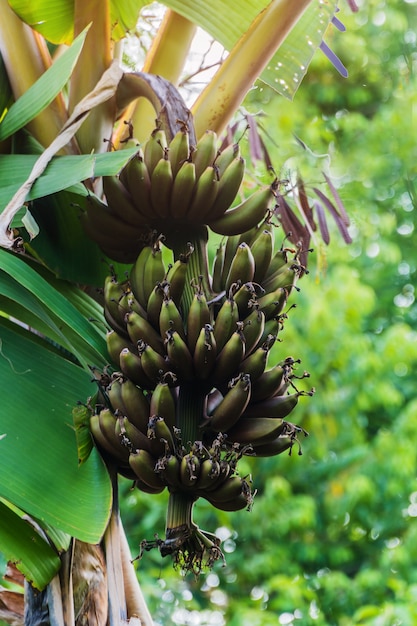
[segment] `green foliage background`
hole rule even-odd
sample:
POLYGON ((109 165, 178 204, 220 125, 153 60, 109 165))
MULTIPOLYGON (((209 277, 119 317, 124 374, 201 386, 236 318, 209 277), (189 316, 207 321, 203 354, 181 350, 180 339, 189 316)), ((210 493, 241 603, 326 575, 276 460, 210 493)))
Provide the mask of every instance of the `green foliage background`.
MULTIPOLYGON (((417 18, 416 2, 372 0, 360 3, 360 12, 353 14, 342 3, 340 16, 348 31, 340 35, 334 28, 330 45, 349 68, 349 79, 340 78, 324 55, 318 53, 293 103, 275 97, 267 87, 253 90, 245 104, 248 112, 262 114, 263 138, 283 179, 299 164, 307 182, 317 184, 323 169, 332 175, 352 220, 353 245, 346 246, 335 228, 331 228, 331 245, 325 250, 314 243, 309 275, 302 279, 296 309, 291 311, 276 354, 299 356, 317 390, 313 399, 301 402, 293 419, 311 433, 302 443, 303 457, 283 455, 272 459, 249 459, 241 470, 252 474, 257 494, 252 512, 221 513, 202 502, 196 505, 196 520, 205 530, 217 530, 225 539, 226 567, 219 566, 199 580, 182 579, 156 551, 147 553, 138 563, 138 575, 157 624, 191 624, 268 626, 273 624, 390 626, 417 623, 417 399, 415 391, 417 356, 417 308, 414 294, 416 274, 417 149, 412 113, 416 105, 417 36, 413 27, 417 18), (293 136, 301 138, 311 151, 302 151, 293 136)), ((122 514, 134 554, 139 552, 139 541, 163 533, 166 496, 148 496, 133 490, 123 483, 122 514)), ((259 176, 265 175, 258 164, 252 164, 259 176)))

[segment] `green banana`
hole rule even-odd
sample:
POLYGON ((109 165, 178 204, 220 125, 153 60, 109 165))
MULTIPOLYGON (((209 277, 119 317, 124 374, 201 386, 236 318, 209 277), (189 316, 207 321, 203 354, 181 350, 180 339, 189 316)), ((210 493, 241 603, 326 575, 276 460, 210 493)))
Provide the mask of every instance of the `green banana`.
POLYGON ((167 147, 167 139, 164 131, 158 128, 156 128, 146 142, 144 148, 144 159, 150 176, 151 176, 156 165, 162 157, 163 157, 167 147))
POLYGON ((289 262, 279 270, 267 278, 262 282, 262 286, 265 290, 267 292, 275 291, 280 288, 285 288, 290 293, 300 274, 301 267, 298 263, 289 262))
POLYGON ((239 367, 239 372, 249 374, 254 387, 256 381, 264 373, 266 366, 269 352, 269 348, 264 345, 258 348, 254 351, 242 361, 239 367))
POLYGON ((176 445, 174 440, 173 431, 161 415, 151 415, 149 421, 147 434, 150 441, 159 444, 163 444, 165 452, 174 453, 176 448, 176 445))
POLYGON ((286 288, 282 287, 278 287, 276 290, 265 294, 265 295, 260 297, 257 301, 258 306, 260 310, 264 313, 266 322, 276 317, 281 314, 287 302, 288 298, 288 292, 286 288))
POLYGON ((91 195, 87 197, 86 211, 80 214, 80 220, 86 233, 92 240, 98 244, 103 251, 111 250, 125 252, 125 258, 130 260, 121 262, 133 262, 140 250, 143 244, 142 242, 148 231, 147 227, 134 227, 130 224, 121 220, 107 205, 100 201, 97 197, 91 195))
POLYGON ((134 477, 135 475, 134 483, 135 487, 141 491, 148 494, 159 494, 163 492, 165 488, 165 484, 161 484, 161 486, 157 487, 151 487, 142 481, 138 479, 135 473, 133 471, 134 477))
POLYGON ((207 300, 201 285, 201 280, 198 286, 197 286, 192 300, 190 306, 187 318, 187 344, 191 353, 193 354, 201 329, 211 323, 211 315, 207 300))
POLYGON ((310 391, 309 393, 299 391, 292 394, 280 396, 274 396, 259 402, 250 403, 244 413, 244 417, 249 418, 267 417, 272 418, 285 418, 295 407, 301 395, 310 395, 310 391))
POLYGON ((179 383, 192 380, 194 376, 193 360, 187 344, 176 330, 171 330, 167 332, 165 343, 169 362, 178 378, 179 383))
POLYGON ((156 415, 164 418, 166 424, 172 429, 176 426, 176 401, 172 391, 168 383, 163 380, 157 384, 153 390, 150 402, 150 415, 156 415))
POLYGON ((251 394, 251 377, 247 374, 240 374, 237 378, 232 380, 229 384, 229 388, 223 399, 214 411, 207 424, 207 427, 216 432, 220 432, 227 433, 234 425, 242 414, 249 402, 251 394))
POLYGON ((252 310, 252 303, 256 301, 256 289, 253 283, 248 282, 241 285, 237 284, 236 288, 233 291, 233 298, 235 303, 236 303, 240 319, 243 320, 249 315, 252 310))
POLYGON ((239 156, 230 163, 226 169, 221 175, 219 181, 217 193, 214 201, 208 214, 209 219, 214 221, 222 217, 232 204, 235 199, 241 185, 245 171, 245 160, 239 156))
POLYGON ((180 478, 182 486, 186 488, 194 487, 197 483, 199 477, 200 467, 200 460, 193 452, 189 452, 182 457, 180 464, 180 478))
POLYGON ((243 359, 245 354, 245 348, 244 337, 242 332, 239 327, 231 336, 222 349, 218 354, 213 372, 212 379, 215 386, 223 384, 230 380, 237 371, 239 367, 240 363, 243 359))
POLYGON ((123 402, 121 392, 122 384, 123 380, 121 376, 117 375, 111 379, 110 384, 106 388, 106 393, 110 401, 113 412, 117 412, 123 415, 127 415, 126 408, 123 402))
POLYGON ((294 439, 286 435, 280 435, 272 440, 268 442, 254 446, 251 455, 258 457, 268 457, 275 456, 289 449, 291 453, 291 450, 294 444, 294 439))
POLYGON ((124 443, 131 453, 141 449, 150 451, 150 443, 146 434, 145 434, 135 426, 130 421, 127 417, 122 417, 117 420, 115 428, 115 433, 124 443))
MULTIPOLYGON (((224 258, 222 268, 222 276, 221 280, 222 288, 223 291, 225 288, 227 278, 230 268, 232 262, 235 256, 237 248, 239 244, 240 237, 237 235, 235 235, 227 238, 226 243, 224 254, 224 258)), ((241 284, 244 281, 240 281, 241 284)))
POLYGON ((215 158, 214 163, 218 171, 220 178, 232 162, 236 159, 240 157, 240 147, 238 143, 237 143, 227 145, 222 151, 218 152, 215 158))
POLYGON ((135 385, 133 381, 127 378, 123 380, 121 387, 121 400, 125 409, 125 414, 133 425, 142 432, 146 434, 149 418, 149 414, 150 406, 149 397, 144 394, 142 389, 135 385))
POLYGON ((181 314, 175 302, 167 293, 163 300, 160 312, 159 323, 160 337, 166 337, 170 330, 176 330, 184 341, 186 339, 186 335, 181 314))
POLYGON ((244 489, 243 480, 240 476, 233 475, 228 477, 225 481, 214 490, 210 492, 210 501, 214 503, 218 503, 225 502, 237 497, 242 494, 244 489))
POLYGON ((216 343, 214 335, 213 328, 210 324, 205 324, 201 329, 194 349, 193 358, 194 368, 196 377, 202 380, 207 380, 212 373, 216 363, 217 351, 216 343))
POLYGON ((225 244, 222 242, 220 242, 216 250, 216 251, 213 263, 212 274, 212 288, 215 293, 218 293, 224 290, 224 285, 222 281, 222 276, 225 254, 225 244))
POLYGON ((175 454, 168 454, 158 460, 156 467, 157 471, 160 473, 162 481, 167 485, 169 490, 176 490, 181 487, 180 474, 180 462, 178 458, 175 454))
POLYGON ((182 166, 189 159, 190 155, 189 133, 185 126, 175 134, 168 146, 169 149, 168 156, 171 166, 174 179, 182 166))
POLYGON ((160 314, 163 302, 168 290, 168 283, 165 279, 161 282, 157 282, 154 288, 151 292, 148 299, 147 306, 146 315, 148 320, 152 325, 155 330, 159 330, 160 326, 160 314))
POLYGON ((242 283, 251 282, 253 281, 255 270, 255 261, 251 249, 245 242, 239 244, 231 263, 225 282, 225 288, 228 292, 232 285, 236 283, 240 280, 242 283))
POLYGON ((130 349, 134 350, 134 346, 130 341, 121 336, 114 330, 107 331, 106 338, 107 350, 110 357, 114 364, 118 367, 120 367, 120 355, 121 351, 125 349, 130 351, 130 349))
POLYGON ((148 222, 154 218, 153 210, 150 199, 150 189, 151 183, 150 176, 144 158, 142 149, 128 162, 121 172, 120 177, 127 189, 128 189, 134 205, 139 214, 143 216, 148 222))
POLYGON ((283 420, 279 418, 259 417, 255 419, 242 415, 234 426, 227 433, 229 442, 238 443, 244 445, 257 445, 272 440, 284 431, 283 420))
POLYGON ((169 285, 169 294, 170 296, 177 306, 179 306, 183 293, 186 282, 188 262, 193 250, 192 246, 187 253, 180 256, 168 270, 166 274, 166 280, 169 285))
POLYGON ((165 354, 165 349, 163 341, 160 335, 146 319, 134 311, 127 313, 125 317, 128 334, 133 344, 137 344, 138 341, 145 341, 155 350, 160 354, 164 356, 165 354))
POLYGON ((256 302, 252 311, 245 319, 242 331, 245 338, 245 354, 248 355, 257 347, 264 331, 265 325, 265 315, 263 311, 259 309, 256 302))
POLYGON ((233 298, 226 298, 220 308, 215 319, 214 326, 214 336, 218 352, 220 352, 237 328, 237 323, 239 320, 239 313, 237 305, 233 298))
POLYGON ((131 225, 132 229, 142 229, 148 226, 149 222, 149 218, 138 210, 129 192, 117 176, 103 176, 103 189, 106 199, 108 205, 115 216, 127 224, 131 225))
POLYGON ((280 249, 276 251, 272 257, 264 278, 269 278, 273 274, 277 272, 284 266, 288 263, 288 252, 291 251, 290 249, 281 247, 280 249))
POLYGON ((200 464, 200 470, 199 477, 195 486, 196 490, 199 495, 203 495, 206 490, 214 487, 220 474, 220 466, 219 462, 211 458, 208 458, 203 460, 200 464))
POLYGON ((157 284, 164 280, 166 274, 166 270, 160 245, 159 240, 153 246, 152 254, 148 258, 145 265, 144 286, 144 295, 147 302, 151 293, 157 284))
POLYGON ((151 186, 150 191, 151 203, 156 217, 163 219, 166 219, 170 214, 170 206, 173 183, 173 175, 171 163, 166 155, 159 160, 154 169, 151 176, 151 186))
POLYGON ((152 389, 154 386, 154 381, 148 377, 144 370, 141 357, 137 354, 132 352, 127 348, 121 350, 119 357, 119 364, 121 370, 125 376, 133 381, 137 385, 143 389, 152 389))
POLYGON ((113 413, 108 408, 104 408, 99 413, 99 423, 100 429, 104 436, 112 447, 113 449, 112 454, 120 460, 127 461, 129 452, 126 446, 123 445, 122 440, 116 433, 115 429, 116 427, 117 419, 113 413))
POLYGON ((114 275, 109 275, 105 277, 104 290, 104 312, 107 320, 110 324, 110 320, 115 322, 119 328, 123 328, 125 325, 125 320, 124 320, 127 310, 125 310, 121 303, 128 289, 128 282, 119 283, 114 275))
POLYGON ((152 488, 156 488, 165 487, 158 473, 155 472, 156 459, 146 450, 140 448, 138 451, 130 453, 129 458, 129 464, 140 481, 152 488))
POLYGON ((229 512, 241 510, 245 508, 249 510, 251 505, 247 498, 245 494, 241 493, 239 495, 234 497, 229 500, 223 501, 214 500, 210 498, 205 495, 204 496, 212 506, 220 510, 229 512))
POLYGON ((217 172, 213 166, 208 166, 196 181, 192 198, 187 213, 187 219, 194 223, 199 223, 204 224, 207 216, 209 215, 217 196, 219 185, 219 181, 217 177, 217 172))
POLYGON ((189 210, 197 178, 194 163, 186 160, 182 165, 176 175, 173 183, 170 201, 170 217, 173 219, 183 220, 186 216, 189 210))
POLYGON ((138 255, 131 269, 129 278, 130 282, 130 286, 134 296, 141 306, 146 310, 147 302, 144 291, 144 281, 145 277, 144 274, 146 265, 149 258, 152 254, 153 250, 152 246, 146 244, 142 249, 138 255))
POLYGON ((148 379, 153 383, 151 387, 145 387, 148 389, 152 388, 158 383, 161 378, 169 369, 168 359, 155 350, 150 345, 143 341, 138 341, 138 350, 140 362, 142 366, 143 371, 148 379))
POLYGON ((216 155, 217 136, 215 132, 210 130, 207 130, 198 141, 197 144, 192 152, 192 160, 195 166, 196 177, 199 178, 204 170, 209 166, 213 165, 216 155))
POLYGON ((258 402, 276 395, 280 392, 282 385, 291 373, 293 364, 296 362, 291 356, 277 364, 272 368, 265 371, 260 377, 253 381, 252 392, 252 402, 258 402))
POLYGON ((257 283, 262 283, 262 281, 265 276, 271 261, 273 253, 274 242, 273 231, 269 228, 263 227, 261 231, 254 239, 251 244, 251 250, 255 264, 255 269, 253 281, 257 283))
POLYGON ((114 459, 123 464, 127 464, 127 456, 128 452, 127 449, 119 447, 119 442, 117 442, 117 446, 110 442, 101 428, 99 414, 93 414, 90 418, 90 424, 89 422, 90 431, 95 443, 100 450, 100 451, 104 452, 104 456, 109 457, 114 461, 114 459))
POLYGON ((271 197, 271 191, 269 187, 263 188, 257 190, 239 204, 225 212, 222 216, 214 220, 208 222, 210 229, 216 233, 228 236, 238 235, 244 231, 248 230, 259 223, 265 217, 271 197))

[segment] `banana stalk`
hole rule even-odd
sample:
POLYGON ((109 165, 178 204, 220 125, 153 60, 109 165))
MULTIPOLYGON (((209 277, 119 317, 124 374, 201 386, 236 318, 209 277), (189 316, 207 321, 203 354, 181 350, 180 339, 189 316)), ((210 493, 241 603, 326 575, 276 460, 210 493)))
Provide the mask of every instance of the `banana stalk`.
MULTIPOLYGON (((74 4, 74 35, 77 36, 87 25, 91 23, 80 57, 72 75, 70 83, 70 90, 69 109, 70 113, 86 94, 90 92, 112 62, 112 46, 111 39, 110 6, 109 0, 76 0, 74 4)), ((105 140, 111 138, 115 115, 115 103, 114 98, 101 104, 92 110, 88 118, 77 132, 77 140, 83 153, 89 153, 93 150, 97 153, 107 151, 108 145, 105 140)))
MULTIPOLYGON (((163 76, 176 86, 187 58, 188 52, 196 31, 196 25, 172 10, 168 9, 165 14, 157 34, 147 54, 142 71, 148 73, 163 76)), ((131 121, 136 137, 141 141, 146 140, 154 128, 155 113, 149 103, 141 99, 134 102, 129 105, 123 115, 113 138, 114 145, 118 148, 120 144, 121 136, 124 131, 123 121, 131 121)))
POLYGON ((264 11, 259 14, 252 23, 250 27, 238 41, 220 68, 207 86, 201 93, 192 108, 197 138, 201 137, 208 128, 220 134, 242 102, 247 93, 312 0, 300 0, 296 3, 292 0, 273 0, 264 11))

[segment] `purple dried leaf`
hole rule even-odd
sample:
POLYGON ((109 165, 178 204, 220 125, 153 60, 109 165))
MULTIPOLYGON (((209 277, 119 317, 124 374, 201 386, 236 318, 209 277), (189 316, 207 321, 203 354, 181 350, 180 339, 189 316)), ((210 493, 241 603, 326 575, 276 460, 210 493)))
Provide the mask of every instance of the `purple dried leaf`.
POLYGON ((339 58, 329 47, 323 40, 319 47, 327 57, 335 68, 340 74, 342 77, 347 78, 348 76, 348 71, 339 58))
POLYGON ((263 152, 258 127, 255 119, 251 114, 246 114, 245 118, 248 124, 249 130, 248 137, 251 160, 255 161, 259 161, 263 159, 263 152))
POLYGON ((263 155, 263 159, 265 164, 265 167, 270 171, 274 172, 274 167, 267 148, 261 136, 259 137, 260 141, 263 155))
POLYGON ((344 24, 334 15, 331 21, 334 26, 341 32, 345 32, 346 30, 346 28, 344 24))
POLYGON ((346 210, 342 201, 337 191, 330 178, 323 172, 322 172, 328 186, 334 198, 341 217, 347 227, 350 225, 350 220, 346 210))
POLYGON ((341 232, 342 236, 346 243, 351 243, 352 240, 348 232, 347 227, 342 218, 338 212, 336 208, 325 194, 318 189, 314 187, 312 188, 316 194, 323 203, 333 217, 340 232, 341 232))
POLYGON ((300 206, 303 213, 312 231, 315 231, 317 227, 313 217, 313 213, 309 203, 304 184, 300 174, 298 172, 297 177, 297 181, 298 197, 300 206))
POLYGON ((323 207, 319 201, 315 201, 314 206, 316 213, 320 231, 323 241, 327 246, 330 241, 330 235, 328 229, 324 211, 323 207))
POLYGON ((356 0, 347 0, 348 3, 352 12, 356 12, 359 11, 359 8, 355 1, 356 0))
POLYGON ((282 194, 277 194, 277 199, 278 213, 280 217, 287 234, 291 232, 290 241, 295 244, 302 239, 306 229, 294 213, 285 198, 282 194))

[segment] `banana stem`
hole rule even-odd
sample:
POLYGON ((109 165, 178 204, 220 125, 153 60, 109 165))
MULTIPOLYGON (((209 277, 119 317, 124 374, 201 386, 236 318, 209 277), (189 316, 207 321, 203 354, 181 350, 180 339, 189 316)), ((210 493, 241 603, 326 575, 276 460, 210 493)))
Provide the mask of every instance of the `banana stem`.
POLYGON ((197 385, 193 383, 187 385, 184 384, 179 387, 178 412, 179 417, 178 424, 181 434, 182 445, 187 447, 189 443, 193 444, 199 437, 198 425, 201 423, 204 410, 205 394, 203 390, 197 385))
POLYGON ((201 137, 207 129, 215 130, 219 135, 240 105, 247 93, 312 0, 274 0, 255 18, 250 27, 237 42, 224 62, 213 78, 200 95, 192 108, 197 139, 201 137))
POLYGON ((181 302, 181 306, 184 320, 187 320, 188 311, 192 301, 194 294, 193 284, 202 276, 202 286, 208 299, 212 293, 207 251, 208 233, 206 226, 201 227, 190 231, 181 232, 176 231, 170 239, 169 244, 173 251, 175 259, 186 252, 189 244, 193 246, 193 251, 189 258, 187 270, 187 278, 181 302))
MULTIPOLYGON (((88 33, 78 62, 71 77, 69 106, 70 114, 86 94, 90 92, 111 64, 112 60, 112 50, 110 12, 110 5, 109 0, 76 0, 74 4, 74 35, 77 36, 91 21, 91 26, 88 33)), ((81 128, 77 132, 77 139, 83 153, 98 152, 108 151, 108 143, 104 140, 110 140, 111 138, 116 111, 115 99, 113 98, 93 109, 81 128)))
MULTIPOLYGON (((172 10, 168 9, 165 14, 158 31, 147 54, 142 71, 148 73, 159 75, 169 80, 172 84, 177 85, 183 68, 188 56, 189 49, 196 31, 196 25, 172 10)), ((149 102, 141 98, 130 105, 124 113, 113 139, 114 144, 118 147, 124 128, 123 120, 131 120, 135 131, 136 138, 143 142, 150 135, 155 126, 155 112, 149 102)))
POLYGON ((180 492, 172 492, 169 497, 167 512, 166 523, 167 536, 175 534, 175 531, 189 529, 193 527, 192 517, 192 513, 195 500, 191 495, 180 492))

